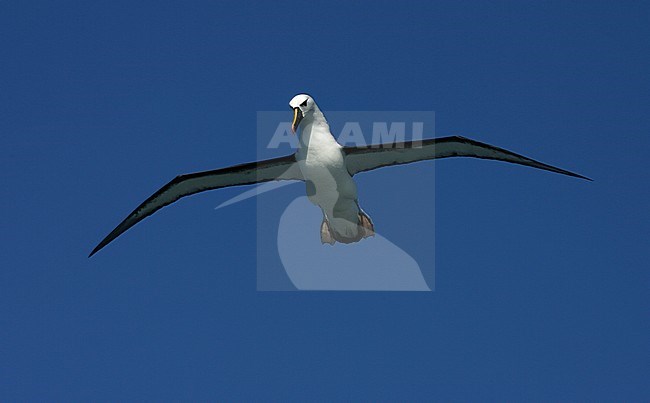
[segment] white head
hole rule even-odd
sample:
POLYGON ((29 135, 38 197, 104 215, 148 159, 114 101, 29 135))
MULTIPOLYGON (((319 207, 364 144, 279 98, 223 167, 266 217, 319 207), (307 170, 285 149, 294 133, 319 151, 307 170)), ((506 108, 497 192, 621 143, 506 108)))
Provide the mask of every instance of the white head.
POLYGON ((290 107, 294 110, 294 115, 291 129, 295 133, 301 121, 307 116, 314 111, 315 107, 315 103, 312 97, 306 94, 297 94, 289 103, 290 107))

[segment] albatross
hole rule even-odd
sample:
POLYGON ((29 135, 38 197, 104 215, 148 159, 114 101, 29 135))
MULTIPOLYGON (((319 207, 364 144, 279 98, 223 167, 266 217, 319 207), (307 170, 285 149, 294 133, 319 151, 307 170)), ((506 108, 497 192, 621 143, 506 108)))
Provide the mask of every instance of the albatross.
POLYGON ((134 210, 93 249, 89 258, 129 229, 150 215, 184 197, 206 191, 235 186, 248 185, 271 181, 291 180, 305 182, 308 199, 322 210, 323 218, 320 230, 321 242, 333 245, 337 242, 352 243, 374 235, 374 224, 366 212, 360 207, 354 175, 379 168, 428 160, 452 157, 469 157, 496 160, 522 165, 587 180, 592 180, 581 175, 537 161, 504 149, 459 136, 371 145, 361 147, 340 145, 333 136, 324 115, 312 97, 306 94, 299 94, 292 98, 289 104, 294 113, 291 129, 294 134, 300 129, 298 150, 291 155, 218 169, 177 176, 149 197, 134 210))

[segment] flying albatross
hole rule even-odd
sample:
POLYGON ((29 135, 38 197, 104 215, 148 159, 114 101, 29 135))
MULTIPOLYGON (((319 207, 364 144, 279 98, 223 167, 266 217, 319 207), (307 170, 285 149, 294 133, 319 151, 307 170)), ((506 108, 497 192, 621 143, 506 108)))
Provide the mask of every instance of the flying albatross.
POLYGON ((311 96, 299 93, 288 103, 293 110, 293 120, 291 128, 294 134, 300 127, 299 146, 296 153, 287 156, 233 166, 225 168, 177 176, 141 204, 94 248, 89 257, 93 255, 140 221, 166 206, 184 197, 205 191, 234 186, 247 185, 277 180, 296 180, 305 182, 309 201, 321 208, 323 215, 320 233, 322 243, 352 243, 374 234, 374 227, 371 219, 359 206, 356 186, 353 175, 383 167, 448 157, 468 157, 497 160, 528 166, 587 180, 584 176, 546 164, 500 148, 459 136, 358 147, 354 146, 341 146, 335 139, 323 114, 311 96))

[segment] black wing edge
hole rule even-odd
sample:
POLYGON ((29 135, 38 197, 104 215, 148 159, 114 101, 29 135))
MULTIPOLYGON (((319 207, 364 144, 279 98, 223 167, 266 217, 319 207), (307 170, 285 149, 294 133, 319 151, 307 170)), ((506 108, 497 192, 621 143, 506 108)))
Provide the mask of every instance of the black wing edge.
MULTIPOLYGON (((501 159, 478 156, 470 156, 476 158, 498 160, 521 165, 534 167, 552 172, 582 179, 589 181, 594 181, 591 178, 566 170, 543 163, 513 152, 501 148, 460 136, 449 136, 449 137, 430 139, 426 139, 419 141, 411 141, 383 144, 376 144, 358 147, 354 146, 343 147, 344 155, 357 154, 361 154, 386 151, 395 148, 400 149, 417 148, 425 146, 456 142, 482 147, 504 153, 517 158, 521 158, 535 165, 529 165, 525 163, 501 159)), ((387 164, 378 166, 370 169, 358 171, 357 173, 363 172, 385 166, 406 164, 410 162, 395 164, 387 164)), ((445 158, 465 155, 458 153, 454 153, 439 158, 445 158)))
MULTIPOLYGON (((92 250, 88 256, 90 258, 99 251, 110 243, 120 235, 150 215, 184 197, 205 191, 223 188, 219 187, 202 189, 182 195, 140 217, 134 222, 128 222, 131 217, 160 195, 174 186, 186 180, 193 179, 216 174, 225 174, 252 169, 258 169, 284 163, 292 163, 296 162, 295 154, 291 154, 283 157, 235 165, 229 167, 187 174, 178 175, 148 198, 135 209, 112 231, 92 250)), ((274 179, 263 179, 265 180, 254 181, 238 184, 233 186, 245 185, 270 181, 274 179)))

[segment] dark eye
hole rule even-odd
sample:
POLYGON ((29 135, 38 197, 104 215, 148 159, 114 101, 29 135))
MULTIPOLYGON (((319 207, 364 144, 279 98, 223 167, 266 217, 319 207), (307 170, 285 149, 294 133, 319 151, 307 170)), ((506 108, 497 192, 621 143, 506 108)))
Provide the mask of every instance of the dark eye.
POLYGON ((307 101, 307 98, 302 104, 301 102, 300 106, 307 106, 308 99, 307 101))

